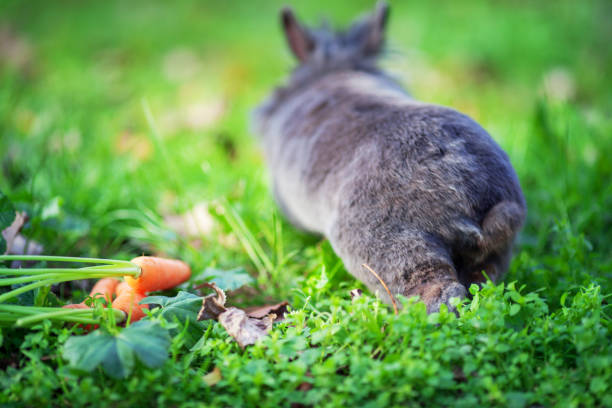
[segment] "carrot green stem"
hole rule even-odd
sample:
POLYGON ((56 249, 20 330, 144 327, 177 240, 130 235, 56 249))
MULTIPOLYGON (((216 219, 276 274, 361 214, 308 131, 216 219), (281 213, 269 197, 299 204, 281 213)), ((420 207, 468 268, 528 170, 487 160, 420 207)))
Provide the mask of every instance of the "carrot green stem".
POLYGON ((114 265, 109 265, 107 266, 99 266, 83 268, 30 268, 22 269, 0 268, 0 275, 39 275, 49 273, 79 273, 98 272, 102 272, 106 274, 106 276, 112 275, 113 276, 118 276, 133 275, 133 268, 119 268, 114 265))
MULTIPOLYGON (((75 313, 75 310, 69 309, 63 309, 61 310, 55 310, 45 313, 41 313, 23 318, 18 319, 16 322, 16 326, 23 326, 33 324, 39 322, 39 321, 55 319, 65 320, 69 318, 83 320, 78 322, 92 324, 99 323, 99 320, 92 317, 86 317, 78 316, 84 313, 75 313)), ((122 321, 125 317, 124 312, 116 309, 112 309, 113 314, 116 319, 122 321)), ((93 309, 89 310, 83 309, 87 312, 88 311, 90 316, 93 316, 93 309)))
MULTIPOLYGON (((10 322, 14 323, 18 326, 30 325, 43 320, 57 320, 88 324, 95 324, 100 322, 100 318, 94 317, 94 309, 73 309, 10 305, 0 305, 0 322, 10 322)), ((125 321, 125 313, 117 309, 105 309, 104 312, 108 313, 107 318, 120 322, 125 321)))
POLYGON ((20 261, 41 261, 64 262, 92 263, 112 265, 122 265, 128 267, 135 267, 135 265, 128 261, 112 260, 97 258, 66 257, 58 256, 36 255, 0 255, 0 261, 9 261, 13 260, 20 261))
POLYGON ((0 295, 0 303, 1 303, 20 294, 43 286, 50 285, 57 281, 53 279, 47 279, 27 285, 26 285, 0 295))
MULTIPOLYGON (((71 273, 49 273, 17 278, 6 278, 0 279, 0 286, 6 286, 23 283, 37 281, 43 279, 57 279, 58 282, 82 279, 88 279, 109 277, 109 273, 104 271, 81 271, 81 274, 71 273)), ((122 273, 112 274, 111 276, 124 276, 122 273)))
POLYGON ((136 278, 141 274, 141 268, 133 263, 126 261, 104 259, 37 255, 0 255, 0 261, 38 261, 61 262, 92 263, 97 265, 80 268, 40 268, 22 269, 0 268, 0 276, 20 276, 20 277, 0 279, 0 286, 4 286, 34 282, 0 295, 0 304, 20 294, 39 287, 66 281, 83 279, 124 276, 132 276, 136 278))
POLYGON ((32 314, 43 313, 55 310, 67 310, 71 311, 75 314, 84 314, 91 313, 92 309, 70 309, 60 308, 44 307, 28 306, 14 305, 0 304, 0 312, 6 312, 14 315, 21 314, 32 314))

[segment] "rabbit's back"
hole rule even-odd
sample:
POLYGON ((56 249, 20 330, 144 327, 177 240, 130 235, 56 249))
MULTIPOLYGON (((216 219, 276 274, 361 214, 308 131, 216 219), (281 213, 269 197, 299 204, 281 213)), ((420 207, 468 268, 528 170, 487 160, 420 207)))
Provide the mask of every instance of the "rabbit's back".
POLYGON ((275 137, 264 141, 274 172, 277 195, 291 218, 311 230, 325 234, 333 215, 348 202, 371 210, 362 212, 366 218, 376 212, 425 230, 435 231, 451 238, 452 232, 444 230, 458 223, 480 223, 487 212, 499 201, 509 200, 524 204, 516 175, 506 155, 482 128, 470 118, 451 109, 417 102, 385 80, 365 73, 352 72, 327 76, 303 90, 290 95, 274 117, 280 120, 275 137))

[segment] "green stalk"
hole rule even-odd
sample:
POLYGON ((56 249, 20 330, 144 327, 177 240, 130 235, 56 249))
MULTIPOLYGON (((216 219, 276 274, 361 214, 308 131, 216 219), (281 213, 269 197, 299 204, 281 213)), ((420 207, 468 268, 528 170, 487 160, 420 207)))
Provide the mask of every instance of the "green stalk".
POLYGON ((93 318, 81 317, 77 317, 69 315, 68 316, 64 315, 55 316, 55 318, 49 314, 45 314, 45 319, 39 319, 38 316, 33 316, 26 318, 21 318, 14 322, 15 327, 19 327, 30 326, 43 320, 53 320, 65 322, 84 324, 99 324, 99 320, 93 318))
MULTIPOLYGON (((96 324, 100 322, 100 317, 94 318, 94 309, 79 309, 51 308, 2 304, 8 300, 30 290, 66 281, 85 279, 124 276, 128 275, 137 278, 141 273, 141 268, 131 262, 93 258, 85 258, 54 256, 30 255, 0 255, 0 262, 7 261, 39 261, 85 263, 92 263, 97 265, 78 268, 40 268, 22 269, 0 268, 0 276, 17 276, 12 278, 0 278, 0 286, 4 286, 27 283, 25 285, 0 295, 0 323, 4 324, 13 322, 18 326, 27 326, 45 320, 65 321, 84 324, 96 324)), ((123 322, 126 318, 125 313, 119 310, 108 308, 104 316, 112 321, 123 322)))
POLYGON ((14 260, 27 261, 75 262, 82 263, 93 263, 99 265, 81 268, 40 268, 22 269, 0 268, 0 275, 15 275, 24 277, 0 279, 0 286, 4 286, 23 283, 35 282, 13 290, 0 295, 0 303, 27 291, 43 286, 73 280, 119 276, 128 276, 138 277, 141 272, 140 267, 128 261, 109 260, 105 259, 34 255, 0 255, 0 261, 10 261, 14 260))
POLYGON ((76 314, 86 314, 92 311, 94 309, 70 309, 60 308, 40 307, 32 306, 10 305, 0 304, 0 312, 6 312, 13 315, 18 314, 32 314, 43 313, 55 310, 70 310, 76 314))
POLYGON ((0 279, 0 286, 6 286, 23 283, 38 281, 42 279, 48 280, 53 279, 59 282, 82 279, 86 279, 101 278, 108 277, 108 274, 103 272, 94 274, 68 275, 64 274, 52 273, 31 276, 27 276, 18 278, 0 279))
POLYGON ((99 272, 103 272, 108 275, 117 276, 131 275, 135 276, 133 268, 119 268, 115 265, 109 265, 105 266, 99 266, 83 268, 30 268, 22 269, 0 268, 0 275, 40 275, 51 272, 56 273, 68 273, 99 272))
POLYGON ((0 296, 0 303, 4 302, 9 299, 15 297, 20 294, 46 285, 50 285, 56 282, 53 278, 37 282, 27 285, 21 287, 5 293, 0 296))
POLYGON ((58 274, 49 274, 47 275, 40 275, 45 278, 34 277, 30 277, 11 279, 0 279, 0 285, 0 286, 4 286, 17 283, 24 283, 32 281, 39 281, 43 278, 45 281, 52 282, 49 284, 53 284, 67 281, 88 279, 97 278, 102 278, 108 275, 101 274, 91 275, 92 274, 82 275, 74 275, 70 276, 58 274), (5 284, 1 283, 7 281, 12 281, 5 284))
MULTIPOLYGON (((12 322, 19 326, 31 325, 43 320, 57 320, 88 324, 97 324, 101 320, 92 316, 95 309, 75 309, 40 307, 12 305, 0 305, 0 321, 7 322, 12 322), (18 318, 19 315, 26 316, 18 318)), ((125 313, 116 309, 104 309, 109 313, 108 317, 116 321, 121 322, 125 320, 125 313)))
MULTIPOLYGON (((99 323, 99 319, 91 318, 86 318, 79 316, 73 316, 76 314, 74 309, 63 309, 61 310, 55 310, 45 313, 38 313, 32 316, 21 318, 16 321, 16 326, 21 326, 33 324, 47 319, 52 320, 57 318, 61 318, 58 320, 64 320, 67 318, 73 318, 81 320, 80 323, 95 324, 99 323)), ((115 318, 121 321, 125 318, 124 312, 116 309, 111 309, 115 318)), ((94 309, 87 310, 83 309, 90 314, 93 314, 94 309)))
POLYGON ((256 240, 250 231, 246 226, 240 216, 224 198, 221 202, 224 212, 224 217, 242 244, 245 250, 258 270, 260 275, 264 276, 266 281, 270 281, 270 274, 273 270, 275 268, 263 249, 256 240))
POLYGON ((66 257, 58 256, 36 255, 0 255, 0 261, 9 261, 13 260, 20 261, 40 261, 63 262, 93 263, 112 265, 124 265, 122 266, 137 268, 135 265, 128 261, 112 260, 97 258, 66 257))

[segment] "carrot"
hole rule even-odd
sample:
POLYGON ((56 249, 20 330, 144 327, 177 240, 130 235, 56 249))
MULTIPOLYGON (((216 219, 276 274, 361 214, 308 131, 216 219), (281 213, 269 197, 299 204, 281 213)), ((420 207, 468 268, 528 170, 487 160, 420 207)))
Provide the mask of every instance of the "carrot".
MULTIPOLYGON (((112 297, 116 287, 119 283, 119 280, 111 278, 103 278, 98 281, 93 287, 89 295, 91 297, 100 297, 100 295, 106 299, 108 303, 112 303, 112 297)), ((83 309, 88 307, 84 301, 78 304, 72 304, 64 305, 63 308, 79 309, 83 309)))
POLYGON ((73 304, 69 304, 62 306, 62 308, 73 309, 85 309, 89 308, 86 304, 82 302, 83 303, 73 304))
POLYGON ((108 303, 111 303, 113 294, 115 292, 116 288, 119 283, 119 280, 111 278, 102 278, 95 284, 90 292, 90 297, 96 297, 96 295, 102 295, 102 297, 106 299, 108 303))
POLYGON ((132 322, 140 320, 141 318, 145 316, 143 309, 148 308, 148 305, 139 305, 138 303, 146 296, 144 293, 136 291, 127 282, 123 282, 116 286, 116 290, 117 297, 112 303, 112 307, 115 309, 121 310, 129 315, 131 310, 131 320, 132 322))
POLYGON ((132 290, 130 285, 126 282, 125 281, 121 282, 116 286, 115 293, 117 297, 118 297, 124 293, 126 291, 130 291, 132 290))
POLYGON ((131 260, 131 262, 141 267, 141 275, 136 279, 130 276, 125 276, 125 280, 137 293, 143 293, 172 288, 186 281, 190 278, 191 272, 190 267, 182 261, 155 257, 140 256, 131 260))

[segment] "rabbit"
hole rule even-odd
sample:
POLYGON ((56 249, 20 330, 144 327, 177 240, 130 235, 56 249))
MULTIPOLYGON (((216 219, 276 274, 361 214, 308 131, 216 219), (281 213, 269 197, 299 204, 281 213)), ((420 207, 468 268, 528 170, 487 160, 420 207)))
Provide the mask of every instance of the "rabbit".
POLYGON ((290 7, 281 10, 281 22, 289 47, 299 63, 284 86, 277 88, 253 113, 253 130, 257 135, 270 170, 275 201, 288 220, 299 229, 325 236, 350 273, 388 303, 392 301, 377 278, 362 265, 370 266, 387 285, 392 295, 417 296, 425 303, 428 313, 439 311, 441 304, 456 312, 452 298, 467 296, 467 286, 487 280, 482 271, 493 281, 500 279, 508 268, 513 242, 525 219, 526 205, 517 176, 506 154, 482 127, 469 117, 452 109, 415 100, 391 77, 377 67, 377 58, 383 50, 390 6, 379 2, 372 14, 357 20, 345 31, 334 32, 326 27, 311 29, 299 23, 290 7))

